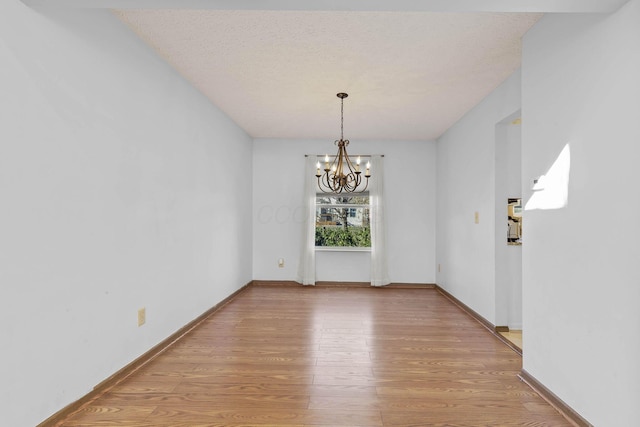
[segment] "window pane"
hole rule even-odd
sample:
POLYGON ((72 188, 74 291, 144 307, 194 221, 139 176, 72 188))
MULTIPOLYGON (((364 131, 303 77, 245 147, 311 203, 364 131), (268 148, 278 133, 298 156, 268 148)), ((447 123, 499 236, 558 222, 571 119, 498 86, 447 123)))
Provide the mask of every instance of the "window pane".
POLYGON ((360 207, 348 208, 323 206, 316 209, 316 227, 315 240, 316 246, 325 247, 370 247, 370 216, 368 207, 360 207))
POLYGON ((369 197, 368 193, 364 193, 357 195, 344 195, 322 194, 318 194, 316 200, 316 205, 342 205, 346 204, 353 205, 369 205, 369 197))

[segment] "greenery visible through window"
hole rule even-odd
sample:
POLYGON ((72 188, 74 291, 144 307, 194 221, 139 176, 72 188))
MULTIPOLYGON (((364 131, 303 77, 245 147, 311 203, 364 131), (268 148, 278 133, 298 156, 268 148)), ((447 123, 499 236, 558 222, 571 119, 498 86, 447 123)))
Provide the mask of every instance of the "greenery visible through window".
POLYGON ((367 192, 356 195, 318 194, 316 198, 316 218, 315 247, 371 247, 369 196, 367 192))

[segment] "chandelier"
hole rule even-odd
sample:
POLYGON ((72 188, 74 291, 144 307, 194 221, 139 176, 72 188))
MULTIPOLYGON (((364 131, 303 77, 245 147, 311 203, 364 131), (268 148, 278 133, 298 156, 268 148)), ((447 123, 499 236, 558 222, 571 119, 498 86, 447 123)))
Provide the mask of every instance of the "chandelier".
POLYGON ((343 134, 344 120, 343 116, 344 106, 344 98, 348 97, 348 93, 338 93, 337 97, 341 99, 341 138, 333 143, 338 146, 338 152, 332 162, 327 154, 324 160, 324 173, 322 173, 320 162, 317 162, 317 169, 316 174, 319 189, 325 193, 340 193, 344 192, 355 193, 360 193, 365 191, 368 185, 368 181, 370 176, 370 162, 367 162, 366 169, 364 176, 366 179, 362 188, 359 188, 362 182, 361 169, 360 165, 361 161, 360 157, 356 158, 355 166, 348 155, 346 148, 349 144, 349 140, 345 140, 343 134))

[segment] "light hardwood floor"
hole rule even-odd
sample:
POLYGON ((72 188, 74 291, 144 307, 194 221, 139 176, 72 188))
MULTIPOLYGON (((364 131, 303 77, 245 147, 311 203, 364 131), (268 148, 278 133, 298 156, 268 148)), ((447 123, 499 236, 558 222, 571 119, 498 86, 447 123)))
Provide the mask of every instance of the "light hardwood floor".
POLYGON ((511 330, 508 332, 501 332, 499 333, 503 336, 509 341, 521 350, 522 350, 523 346, 522 334, 522 330, 511 330))
POLYGON ((434 289, 405 289, 251 286, 209 318, 199 327, 133 375, 59 425, 66 426, 332 426, 571 426, 566 420, 517 377, 521 367, 521 357, 434 289))

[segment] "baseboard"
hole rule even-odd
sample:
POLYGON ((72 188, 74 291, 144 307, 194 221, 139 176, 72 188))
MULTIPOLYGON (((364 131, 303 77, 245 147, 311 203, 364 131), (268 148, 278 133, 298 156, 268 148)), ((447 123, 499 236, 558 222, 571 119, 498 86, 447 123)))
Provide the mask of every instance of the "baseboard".
MULTIPOLYGON (((372 287, 370 282, 360 282, 338 281, 317 281, 315 284, 316 287, 372 287)), ((391 288, 414 289, 434 289, 437 285, 426 283, 390 283, 390 284, 377 288, 391 288)), ((256 286, 302 286, 299 282, 288 280, 253 280, 252 284, 256 286)))
POLYGON ((569 421, 577 427, 592 427, 594 426, 590 423, 574 410, 534 377, 525 370, 523 368, 519 376, 521 380, 531 387, 535 391, 546 401, 557 410, 569 421))
POLYGON ((501 341, 519 355, 522 356, 522 350, 499 333, 496 329, 497 327, 490 322, 478 313, 462 302, 443 288, 436 284, 435 289, 445 297, 477 321, 501 341))
POLYGON ((381 288, 408 289, 435 289, 436 285, 432 283, 398 283, 394 282, 384 286, 381 288))
POLYGON ((316 281, 315 286, 318 287, 353 287, 351 288, 360 287, 358 288, 367 287, 371 287, 371 282, 359 282, 337 281, 316 281))
POLYGON ((435 288, 440 293, 460 308, 472 317, 487 329, 496 335, 495 325, 494 325, 478 313, 465 304, 447 291, 438 285, 436 285, 435 288))
MULTIPOLYGON (((579 414, 523 369, 519 376, 521 380, 531 387, 535 391, 545 400, 563 415, 563 416, 577 427, 593 427, 590 423, 580 416, 579 414)), ((495 326, 490 322, 438 285, 435 285, 436 290, 472 317, 486 328, 495 336, 517 353, 522 357, 522 350, 509 341, 498 332, 498 329, 506 328, 506 332, 510 331, 508 327, 495 326)))
POLYGON ((76 401, 68 405, 39 424, 35 427, 53 427, 58 426, 69 417, 80 410, 85 406, 104 394, 116 385, 137 371, 167 349, 184 336, 246 289, 253 282, 249 282, 214 306, 206 311, 140 356, 106 379, 98 384, 88 393, 76 401))
MULTIPOLYGON (((316 287, 356 287, 371 288, 372 286, 370 282, 350 282, 328 281, 320 281, 316 282, 316 287)), ((434 289, 436 285, 434 284, 408 283, 391 283, 384 286, 374 287, 380 289, 388 288, 399 289, 434 289)))
MULTIPOLYGON (((253 280, 245 285, 162 341, 158 344, 102 382, 95 386, 93 390, 74 402, 68 405, 39 424, 35 427, 54 427, 61 426, 66 419, 108 391, 116 385, 137 371, 171 346, 250 286, 303 286, 299 283, 294 281, 275 281, 253 280)), ((594 427, 523 368, 519 377, 565 417, 577 427, 594 427)), ((421 284, 393 283, 384 287, 399 288, 435 289, 477 321, 517 353, 522 355, 521 351, 498 333, 497 328, 483 317, 445 290, 436 284, 421 284)), ((371 287, 369 282, 317 282, 315 286, 371 287)))
POLYGON ((250 283, 254 286, 302 286, 301 283, 295 281, 287 280, 254 280, 250 283))

